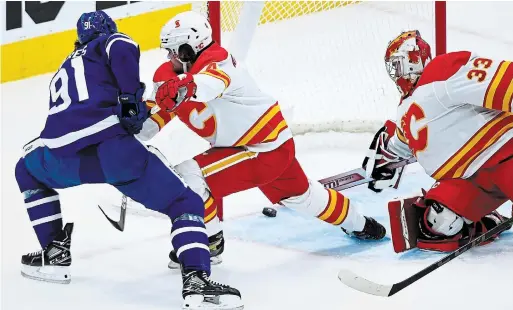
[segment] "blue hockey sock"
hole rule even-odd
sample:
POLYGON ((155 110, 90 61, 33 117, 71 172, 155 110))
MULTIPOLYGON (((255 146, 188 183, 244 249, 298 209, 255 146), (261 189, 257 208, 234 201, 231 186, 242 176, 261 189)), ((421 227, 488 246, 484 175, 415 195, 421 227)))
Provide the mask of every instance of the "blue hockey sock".
POLYGON ((43 248, 53 241, 55 237, 62 229, 62 220, 59 196, 56 191, 45 186, 32 177, 25 167, 24 159, 21 159, 16 166, 15 174, 20 190, 24 197, 25 205, 34 229, 40 243, 43 248))
POLYGON ((170 209, 170 215, 172 222, 171 241, 177 255, 185 270, 197 270, 206 271, 210 276, 210 253, 208 245, 208 238, 205 227, 203 217, 204 209, 202 199, 191 190, 187 189, 185 193, 173 203, 170 209))

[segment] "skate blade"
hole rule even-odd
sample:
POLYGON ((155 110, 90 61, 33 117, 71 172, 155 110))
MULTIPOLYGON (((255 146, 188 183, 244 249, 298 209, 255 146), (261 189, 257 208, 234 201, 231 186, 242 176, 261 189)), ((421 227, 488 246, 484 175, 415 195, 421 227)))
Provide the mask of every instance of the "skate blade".
MULTIPOLYGON (((216 265, 221 264, 223 260, 221 256, 214 256, 216 257, 211 257, 210 260, 212 266, 216 265)), ((168 268, 174 270, 180 269, 180 264, 176 263, 175 262, 170 260, 168 264, 168 268)))
POLYGON ((190 295, 185 297, 182 309, 187 310, 240 310, 245 309, 241 299, 237 296, 233 295, 227 295, 219 296, 212 298, 205 298, 201 295, 190 295))
POLYGON ((61 284, 69 284, 71 281, 70 267, 50 266, 42 266, 44 267, 22 265, 21 272, 22 276, 30 279, 35 280, 46 282, 61 284))

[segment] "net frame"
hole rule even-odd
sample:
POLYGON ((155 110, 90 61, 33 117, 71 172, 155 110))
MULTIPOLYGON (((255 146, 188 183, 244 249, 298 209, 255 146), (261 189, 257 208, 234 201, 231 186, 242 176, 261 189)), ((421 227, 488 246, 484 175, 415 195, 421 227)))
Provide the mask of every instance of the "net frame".
MULTIPOLYGON (((262 49, 262 43, 276 46, 281 43, 273 38, 273 33, 269 34, 269 42, 261 35, 267 31, 273 31, 277 27, 283 32, 282 21, 293 24, 292 29, 305 29, 314 16, 321 11, 331 17, 346 6, 352 12, 360 12, 359 6, 370 4, 362 1, 251 1, 247 2, 237 1, 205 1, 197 4, 196 9, 208 17, 212 25, 214 39, 222 44, 239 60, 250 67, 255 78, 259 80, 263 89, 276 96, 282 105, 282 109, 289 122, 289 126, 294 134, 334 131, 338 132, 369 133, 376 132, 383 124, 385 119, 393 119, 398 99, 387 98, 383 101, 380 97, 384 94, 394 94, 389 81, 384 82, 380 79, 361 89, 354 81, 381 74, 379 63, 346 67, 340 63, 330 67, 324 74, 329 77, 328 85, 322 84, 332 90, 337 88, 337 82, 344 87, 330 93, 339 102, 323 104, 315 110, 304 103, 313 100, 311 95, 300 96, 304 89, 310 87, 293 77, 296 84, 282 83, 291 77, 284 74, 288 70, 268 71, 278 67, 291 68, 291 63, 286 58, 272 64, 263 62, 268 60, 271 55, 262 49), (365 73, 352 81, 339 75, 344 69, 346 73, 361 69, 365 73), (358 89, 358 100, 348 100, 341 89, 349 90, 358 89), (280 87, 276 87, 266 82, 280 80, 280 87), (333 73, 334 68, 340 68, 338 73, 333 73), (247 13, 257 9, 257 13, 247 13), (298 88, 302 91, 289 91, 298 88), (339 112, 332 113, 332 108, 339 112)), ((446 17, 446 1, 414 2, 401 6, 409 19, 425 12, 426 7, 430 8, 430 18, 421 20, 424 31, 429 28, 427 39, 434 45, 433 56, 446 53, 447 40, 446 17)), ((344 41, 339 39, 333 46, 332 52, 316 50, 324 59, 332 59, 344 41)), ((381 37, 379 18, 369 30, 375 32, 381 40, 389 38, 390 33, 381 37)), ((397 6, 391 12, 387 20, 396 18, 401 12, 397 6)), ((340 34, 353 39, 356 32, 351 33, 351 27, 340 34)), ((369 2, 373 9, 382 9, 378 1, 375 5, 369 2)), ((315 81, 314 90, 319 91, 320 84, 315 81)), ((354 19, 349 18, 348 25, 354 25, 354 19)), ((360 20, 360 25, 367 27, 365 20, 360 20)), ((379 55, 373 52, 372 59, 376 60, 379 55)), ((314 20, 318 22, 326 27, 324 20, 314 20)), ((287 44, 290 53, 292 47, 287 44)))
MULTIPOLYGON (((434 25, 436 53, 436 56, 447 53, 447 20, 446 1, 434 1, 434 25)), ((221 1, 206 1, 206 13, 213 29, 213 39, 222 45, 222 17, 221 1)), ((343 1, 347 3, 351 1, 343 1)))

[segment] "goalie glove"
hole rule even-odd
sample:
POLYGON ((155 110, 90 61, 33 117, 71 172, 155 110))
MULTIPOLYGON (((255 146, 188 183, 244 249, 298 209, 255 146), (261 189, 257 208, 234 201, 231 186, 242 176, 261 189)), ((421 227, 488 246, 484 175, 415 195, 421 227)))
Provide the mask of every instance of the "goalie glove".
POLYGON ((195 95, 197 86, 195 82, 192 74, 188 73, 184 73, 172 78, 161 85, 158 89, 156 93, 156 101, 159 106, 163 109, 167 110, 167 112, 172 112, 177 109, 179 105, 183 102, 189 101, 195 95))
POLYGON ((362 166, 366 171, 367 177, 371 177, 375 180, 369 183, 368 188, 377 193, 388 187, 397 188, 401 178, 404 167, 393 169, 386 168, 387 165, 401 161, 403 159, 393 152, 386 149, 390 140, 394 135, 396 128, 396 124, 388 119, 385 124, 375 135, 369 148, 367 155, 364 160, 362 166))

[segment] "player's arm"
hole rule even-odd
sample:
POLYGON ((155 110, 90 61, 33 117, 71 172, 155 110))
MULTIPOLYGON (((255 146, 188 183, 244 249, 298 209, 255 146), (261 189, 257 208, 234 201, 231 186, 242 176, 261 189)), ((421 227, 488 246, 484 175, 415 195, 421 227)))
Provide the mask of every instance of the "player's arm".
POLYGON ((229 76, 224 71, 220 69, 216 63, 212 63, 197 74, 184 73, 179 75, 175 78, 168 80, 159 87, 156 96, 156 100, 159 106, 166 109, 171 112, 175 110, 182 103, 192 99, 201 102, 208 102, 221 96, 225 90, 229 87, 231 80, 229 76))
POLYGON ((371 177, 375 180, 370 182, 368 187, 375 192, 379 192, 388 187, 398 188, 404 167, 393 169, 386 168, 387 165, 397 162, 412 156, 411 152, 406 144, 406 140, 395 123, 389 120, 385 124, 375 135, 370 146, 362 166, 366 171, 367 177, 371 177))
POLYGON ((387 146, 387 150, 399 156, 399 157, 404 159, 412 157, 413 155, 409 147, 408 146, 407 141, 403 133, 399 127, 397 127, 394 134, 390 139, 387 146))
POLYGON ((129 37, 121 33, 117 33, 110 36, 105 43, 105 51, 112 72, 116 80, 119 91, 118 99, 119 103, 117 113, 121 124, 130 134, 137 134, 141 131, 144 122, 148 116, 146 105, 142 98, 145 90, 145 85, 140 82, 139 71, 139 66, 140 52, 138 44, 129 37))
POLYGON ((147 141, 151 139, 167 124, 175 117, 175 113, 170 113, 162 109, 153 101, 147 100, 146 102, 148 113, 148 118, 144 123, 142 129, 138 135, 137 133, 137 138, 143 141, 147 141))
POLYGON ((217 63, 213 63, 197 74, 193 75, 197 88, 195 95, 195 101, 206 102, 213 100, 221 95, 227 89, 231 82, 229 75, 224 72, 217 63))
POLYGON ((141 87, 140 82, 140 73, 139 66, 140 52, 138 44, 129 37, 121 33, 117 33, 110 36, 105 43, 105 49, 112 72, 116 80, 121 93, 135 94, 141 87))
POLYGON ((153 91, 146 100, 146 105, 149 117, 144 123, 141 132, 136 136, 141 140, 146 141, 152 138, 167 124, 175 117, 175 114, 166 110, 161 108, 156 102, 156 94, 158 89, 164 82, 177 76, 173 69, 173 65, 169 62, 165 62, 158 68, 154 74, 153 81, 153 91))

